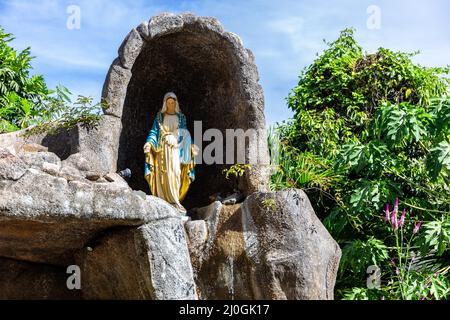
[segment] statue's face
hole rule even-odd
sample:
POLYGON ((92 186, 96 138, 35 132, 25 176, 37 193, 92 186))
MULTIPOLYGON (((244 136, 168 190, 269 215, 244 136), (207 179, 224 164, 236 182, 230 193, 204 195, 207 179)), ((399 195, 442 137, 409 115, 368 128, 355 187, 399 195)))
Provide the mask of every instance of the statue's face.
POLYGON ((171 98, 168 98, 166 101, 167 113, 173 114, 175 113, 176 103, 175 99, 171 98))

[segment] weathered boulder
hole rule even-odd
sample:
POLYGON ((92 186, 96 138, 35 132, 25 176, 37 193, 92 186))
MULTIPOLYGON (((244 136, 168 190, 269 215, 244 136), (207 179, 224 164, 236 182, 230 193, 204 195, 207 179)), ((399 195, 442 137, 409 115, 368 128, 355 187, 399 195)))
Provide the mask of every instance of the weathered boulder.
POLYGON ((104 178, 105 180, 111 183, 113 183, 119 186, 128 187, 129 187, 125 179, 120 176, 119 174, 115 173, 109 173, 104 176, 104 178))
POLYGON ((82 250, 76 259, 81 268, 84 279, 83 298, 88 299, 126 299, 191 300, 197 298, 193 274, 183 228, 178 217, 150 222, 137 228, 117 230, 96 240, 89 249, 82 250))
MULTIPOLYGON (((0 149, 0 165, 0 271, 14 265, 23 272, 8 271, 0 276, 0 297, 11 298, 50 299, 54 298, 117 299, 196 299, 196 293, 192 270, 181 217, 176 209, 163 200, 132 189, 116 174, 108 174, 104 182, 93 182, 81 176, 72 179, 53 167, 61 161, 56 155, 46 152, 23 152, 22 156, 30 160, 53 159, 55 163, 43 162, 41 171, 35 161, 25 162, 5 149, 0 149), (70 293, 66 286, 67 275, 61 271, 72 263, 82 266, 82 292, 70 293), (17 285, 3 277, 17 277, 17 285), (40 283, 43 287, 41 291, 37 290, 40 283), (25 282, 29 282, 30 287, 26 289, 25 282)), ((76 168, 69 166, 70 160, 65 166, 79 172, 76 168)), ((71 163, 76 166, 77 161, 71 163)))
POLYGON ((153 220, 178 217, 176 210, 170 210, 171 206, 162 200, 149 195, 147 200, 129 188, 121 187, 108 183, 92 183, 87 180, 83 181, 71 181, 42 172, 35 169, 27 169, 24 175, 18 180, 0 180, 0 256, 30 261, 57 264, 67 264, 73 251, 82 247, 101 230, 119 226, 138 226, 153 220))
POLYGON ((92 168, 89 161, 82 153, 78 152, 69 156, 68 158, 62 161, 64 167, 65 166, 69 166, 74 168, 78 170, 79 171, 88 171, 92 168))
POLYGON ((51 152, 41 151, 37 152, 23 151, 19 153, 18 152, 18 157, 20 157, 22 161, 24 161, 28 166, 32 168, 39 169, 39 170, 43 168, 44 163, 48 163, 53 164, 60 168, 61 164, 61 161, 57 155, 51 152))
POLYGON ((199 229, 200 222, 194 221, 186 223, 189 245, 199 297, 200 299, 334 299, 333 291, 341 253, 340 249, 316 216, 305 193, 299 190, 292 189, 273 193, 254 193, 245 200, 242 205, 223 206, 215 211, 215 215, 204 222, 208 228, 208 238, 194 237, 193 231, 199 229))
POLYGON ((0 179, 6 179, 17 180, 21 178, 26 172, 27 166, 20 158, 14 155, 6 149, 0 147, 0 179))
POLYGON ((49 152, 48 147, 46 147, 36 143, 29 143, 25 144, 19 144, 17 147, 16 151, 19 153, 30 153, 49 152))

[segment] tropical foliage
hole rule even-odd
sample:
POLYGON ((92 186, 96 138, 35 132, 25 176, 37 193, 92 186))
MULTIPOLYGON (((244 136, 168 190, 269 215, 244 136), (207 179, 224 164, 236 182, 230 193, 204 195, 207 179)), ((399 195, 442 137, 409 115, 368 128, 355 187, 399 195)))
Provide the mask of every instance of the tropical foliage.
POLYGON ((289 187, 303 188, 309 196, 317 213, 343 250, 337 285, 337 297, 351 299, 445 299, 450 297, 449 267, 450 263, 450 125, 449 68, 428 68, 415 64, 412 60, 414 55, 381 48, 374 54, 365 53, 355 40, 353 29, 346 29, 314 62, 301 73, 298 84, 287 97, 288 106, 295 112, 293 119, 277 125, 269 134, 269 144, 275 167, 272 177, 273 190, 289 187), (396 197, 404 210, 402 226, 394 229, 385 223, 382 217, 387 203, 394 203, 396 197), (367 289, 367 268, 373 265, 381 268, 381 286, 377 289, 367 289), (420 223, 423 227, 414 234, 414 227, 420 223), (406 233, 412 237, 406 241, 406 233))
POLYGON ((92 105, 92 98, 79 96, 73 105, 70 98, 71 94, 67 88, 59 86, 54 90, 48 89, 42 75, 30 75, 32 58, 29 47, 19 53, 10 46, 10 42, 14 39, 12 35, 7 33, 0 27, 0 133, 15 131, 33 126, 28 134, 43 131, 54 132, 61 128, 68 128, 78 123, 86 125, 94 125, 99 119, 101 112, 100 104, 92 105))

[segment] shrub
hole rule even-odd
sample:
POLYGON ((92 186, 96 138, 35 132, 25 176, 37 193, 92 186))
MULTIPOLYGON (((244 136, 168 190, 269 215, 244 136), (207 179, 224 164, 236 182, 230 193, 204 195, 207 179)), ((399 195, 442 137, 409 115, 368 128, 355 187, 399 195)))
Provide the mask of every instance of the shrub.
POLYGON ((314 62, 301 73, 298 84, 287 97, 288 106, 295 112, 294 119, 277 125, 269 135, 269 144, 273 152, 281 154, 271 180, 273 188, 297 187, 305 190, 317 212, 332 235, 344 249, 337 284, 337 297, 348 298, 394 299, 445 298, 450 293, 443 289, 437 294, 430 293, 429 286, 423 285, 423 280, 448 288, 449 243, 450 227, 449 221, 450 203, 450 99, 448 95, 449 68, 426 68, 411 62, 412 54, 397 52, 382 48, 373 54, 364 53, 354 39, 352 29, 346 29, 314 62), (430 277, 429 271, 417 270, 411 273, 410 286, 402 290, 393 290, 400 282, 392 270, 390 259, 404 246, 397 242, 380 217, 386 203, 393 203, 398 196, 400 205, 406 209, 408 219, 423 221, 423 232, 418 234, 414 243, 423 258, 427 257, 436 268, 441 267, 438 278, 430 277), (379 291, 365 289, 369 264, 381 267, 383 279, 388 278, 379 291), (279 140, 277 147, 273 142, 279 140))
POLYGON ((48 89, 41 75, 30 75, 32 58, 29 47, 18 53, 8 44, 14 39, 12 35, 7 33, 0 27, 0 133, 11 132, 33 126, 28 134, 46 131, 53 133, 62 128, 69 128, 78 123, 85 125, 96 125, 102 112, 101 104, 92 105, 92 98, 79 96, 73 105, 70 98, 71 94, 67 88, 59 86, 54 90, 48 89))

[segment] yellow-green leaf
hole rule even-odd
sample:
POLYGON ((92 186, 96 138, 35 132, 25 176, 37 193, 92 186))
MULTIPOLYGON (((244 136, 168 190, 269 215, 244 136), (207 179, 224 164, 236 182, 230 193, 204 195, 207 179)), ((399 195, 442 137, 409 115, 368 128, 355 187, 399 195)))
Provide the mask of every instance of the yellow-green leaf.
POLYGON ((410 94, 411 96, 412 90, 411 89, 407 89, 405 93, 406 100, 408 97, 409 99, 410 94))

